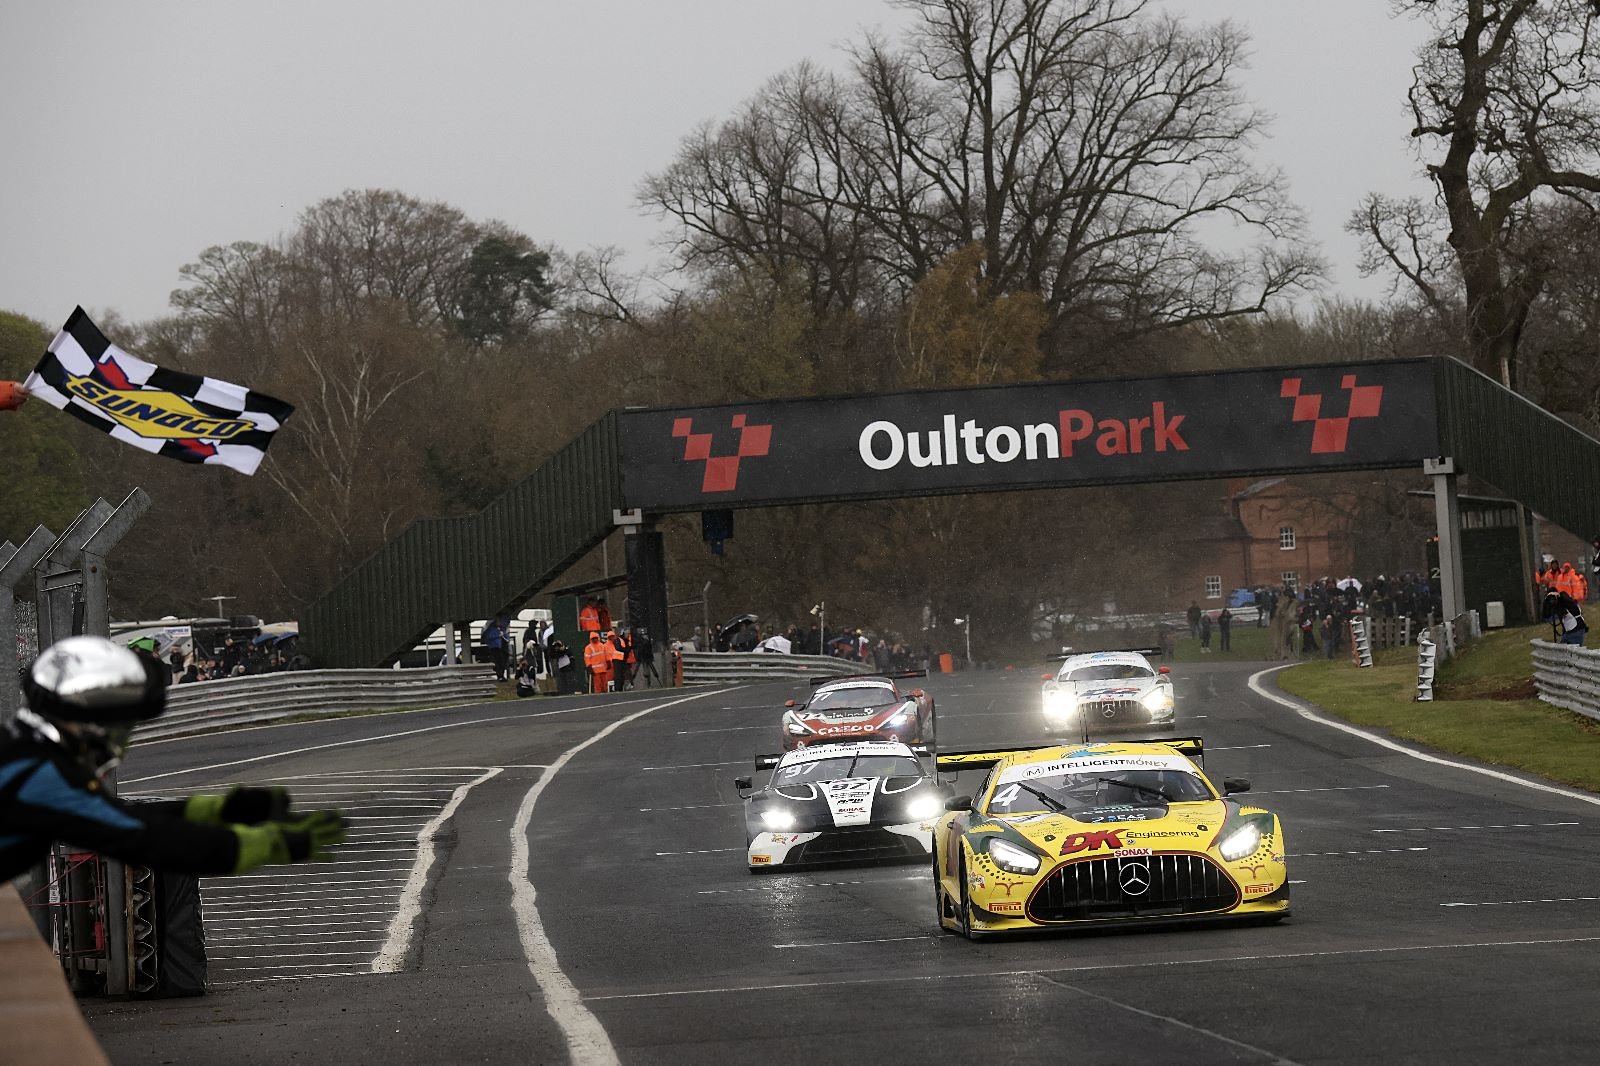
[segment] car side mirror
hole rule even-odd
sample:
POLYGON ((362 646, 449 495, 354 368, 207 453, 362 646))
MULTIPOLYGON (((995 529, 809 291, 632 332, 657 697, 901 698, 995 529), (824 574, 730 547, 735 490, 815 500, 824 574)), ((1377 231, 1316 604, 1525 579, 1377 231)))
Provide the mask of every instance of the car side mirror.
POLYGON ((1223 782, 1224 795, 1228 795, 1250 791, 1251 785, 1249 779, 1237 778, 1226 778, 1223 782))
POLYGON ((752 789, 752 777, 737 777, 734 782, 736 787, 742 793, 752 789))
POLYGON ((971 811, 973 808, 973 798, 969 795, 967 796, 953 796, 946 799, 945 804, 945 810, 950 811, 971 811))
POLYGON ((787 708, 792 708, 797 704, 793 698, 786 700, 784 706, 787 708))
POLYGON ((1170 674, 1171 670, 1170 666, 1164 665, 1158 667, 1158 673, 1165 675, 1170 674))

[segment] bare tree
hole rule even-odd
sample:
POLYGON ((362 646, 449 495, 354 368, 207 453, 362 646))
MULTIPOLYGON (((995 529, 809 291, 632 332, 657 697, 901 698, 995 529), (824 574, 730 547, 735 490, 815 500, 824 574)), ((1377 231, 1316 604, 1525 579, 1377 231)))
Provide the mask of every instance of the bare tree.
POLYGON ((1581 201, 1600 190, 1600 112, 1594 92, 1600 84, 1593 39, 1597 10, 1590 0, 1406 0, 1395 7, 1425 19, 1433 33, 1419 55, 1408 97, 1414 123, 1412 132, 1438 190, 1437 216, 1419 203, 1369 196, 1349 224, 1369 242, 1368 268, 1384 266, 1409 282, 1429 306, 1441 308, 1448 300, 1435 247, 1439 229, 1452 253, 1467 342, 1475 366, 1511 387, 1521 387, 1517 353, 1533 306, 1547 282, 1550 265, 1547 228, 1539 220, 1556 196, 1581 201))
POLYGON ((765 270, 776 276, 799 269, 818 312, 898 299, 958 247, 980 245, 984 279, 997 293, 1033 291, 1045 301, 1048 359, 1053 341, 1086 331, 1115 338, 1262 311, 1273 295, 1310 282, 1321 267, 1301 238, 1301 216, 1284 198, 1278 174, 1253 166, 1248 152, 1263 123, 1233 84, 1245 38, 1229 24, 1194 29, 1181 20, 1149 14, 1143 0, 905 0, 917 21, 903 48, 870 38, 854 50, 848 75, 832 76, 805 65, 775 79, 731 120, 690 137, 671 166, 643 182, 641 199, 677 224, 680 265, 765 270), (1243 250, 1221 251, 1202 240, 1201 229, 1229 225, 1243 250))

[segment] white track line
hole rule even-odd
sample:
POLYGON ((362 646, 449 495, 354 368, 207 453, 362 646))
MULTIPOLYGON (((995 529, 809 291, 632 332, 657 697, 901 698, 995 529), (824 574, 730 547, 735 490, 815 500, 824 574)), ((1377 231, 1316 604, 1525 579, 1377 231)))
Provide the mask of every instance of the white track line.
POLYGON ((745 851, 745 848, 737 847, 705 849, 679 851, 659 851, 653 854, 658 857, 671 856, 698 855, 745 851))
POLYGON ((694 805, 671 807, 639 808, 639 812, 659 812, 733 807, 742 805, 735 803, 694 805))
POLYGON ((1519 828, 1531 828, 1577 826, 1582 823, 1574 821, 1547 823, 1523 823, 1408 828, 1389 828, 1371 829, 1375 833, 1425 832, 1436 831, 1476 830, 1519 828))
POLYGON ((709 768, 740 765, 753 765, 750 759, 741 759, 731 761, 673 765, 653 766, 643 766, 640 770, 651 771, 670 770, 694 768, 709 768))
POLYGON ((1487 907, 1513 905, 1576 902, 1591 902, 1600 901, 1600 897, 1590 896, 1582 897, 1566 897, 1485 902, 1455 902, 1441 903, 1440 906, 1456 908, 1463 907, 1487 907))
POLYGON ((1473 765, 1416 750, 1361 728, 1323 716, 1303 705, 1297 700, 1265 689, 1259 682, 1266 675, 1296 664, 1286 664, 1258 671, 1248 679, 1248 686, 1260 696, 1294 711, 1306 720, 1356 736, 1382 747, 1421 761, 1463 770, 1549 794, 1558 795, 1600 807, 1600 796, 1523 778, 1497 770, 1473 765))
POLYGON ((389 928, 388 938, 381 952, 371 962, 371 973, 395 972, 401 968, 412 941, 415 923, 422 910, 422 893, 434 862, 435 850, 433 840, 438 831, 453 815, 472 788, 500 774, 502 770, 495 766, 473 780, 456 788, 448 802, 417 834, 417 855, 389 928))
POLYGON ((620 1063, 609 1037, 562 969, 540 919, 531 875, 529 832, 534 806, 545 787, 574 756, 627 723, 652 712, 713 694, 713 690, 653 705, 618 719, 563 753, 528 791, 518 810, 511 835, 512 857, 509 876, 518 931, 528 966, 543 995, 547 1011, 565 1035, 570 1061, 591 1066, 609 1066, 620 1063))
POLYGON ((944 938, 933 934, 916 935, 899 937, 823 942, 772 944, 773 949, 793 949, 872 944, 944 938))
POLYGON ((759 985, 739 985, 651 992, 621 993, 585 997, 592 1002, 623 1000, 669 998, 749 992, 780 992, 796 989, 874 986, 891 983, 918 983, 1023 977, 1053 974, 1223 965, 1234 963, 1267 962, 1456 950, 1465 950, 1600 943, 1600 936, 1587 937, 1445 943, 1271 954, 1159 960, 1031 969, 975 971, 903 976, 886 974, 826 981, 781 982, 759 985))
POLYGON ((1181 1029, 1208 1037, 1225 1044, 1265 1058, 1275 1066, 1301 1066, 1296 1062, 1270 1050, 1235 1039, 1218 1032, 1162 1014, 1062 981, 1051 975, 1039 974, 1037 978, 1046 983, 1145 1018, 1165 1023, 1181 1029))
POLYGON ((1393 787, 1387 784, 1377 784, 1379 785, 1355 786, 1339 786, 1315 788, 1272 790, 1253 790, 1250 795, 1276 795, 1302 793, 1316 793, 1332 791, 1362 790, 1385 789, 1393 787))
POLYGON ((1373 849, 1319 852, 1313 853, 1295 853, 1284 856, 1288 858, 1319 857, 1332 856, 1423 852, 1430 849, 1424 847, 1411 847, 1407 848, 1373 849))

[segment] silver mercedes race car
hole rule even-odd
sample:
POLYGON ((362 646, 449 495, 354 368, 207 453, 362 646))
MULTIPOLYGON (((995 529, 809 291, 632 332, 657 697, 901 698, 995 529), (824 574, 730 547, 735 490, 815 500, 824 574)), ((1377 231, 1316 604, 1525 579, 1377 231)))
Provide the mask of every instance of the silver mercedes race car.
POLYGON ((1129 650, 1066 655, 1053 673, 1043 675, 1042 704, 1048 727, 1060 733, 1084 736, 1124 727, 1147 731, 1169 731, 1176 727, 1175 696, 1168 666, 1153 667, 1145 655, 1158 653, 1158 649, 1129 650))

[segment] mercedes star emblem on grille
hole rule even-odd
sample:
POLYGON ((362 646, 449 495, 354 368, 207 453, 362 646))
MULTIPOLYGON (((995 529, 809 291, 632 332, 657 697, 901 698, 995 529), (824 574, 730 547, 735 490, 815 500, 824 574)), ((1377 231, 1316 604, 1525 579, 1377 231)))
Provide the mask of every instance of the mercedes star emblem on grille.
POLYGON ((1106 719, 1114 718, 1117 713, 1115 706, 1111 704, 1104 705, 1101 713, 1106 719))
POLYGON ((1130 862, 1121 866, 1119 873, 1119 883, 1125 895, 1141 895, 1147 891, 1150 886, 1150 875, 1148 867, 1142 862, 1130 862))

